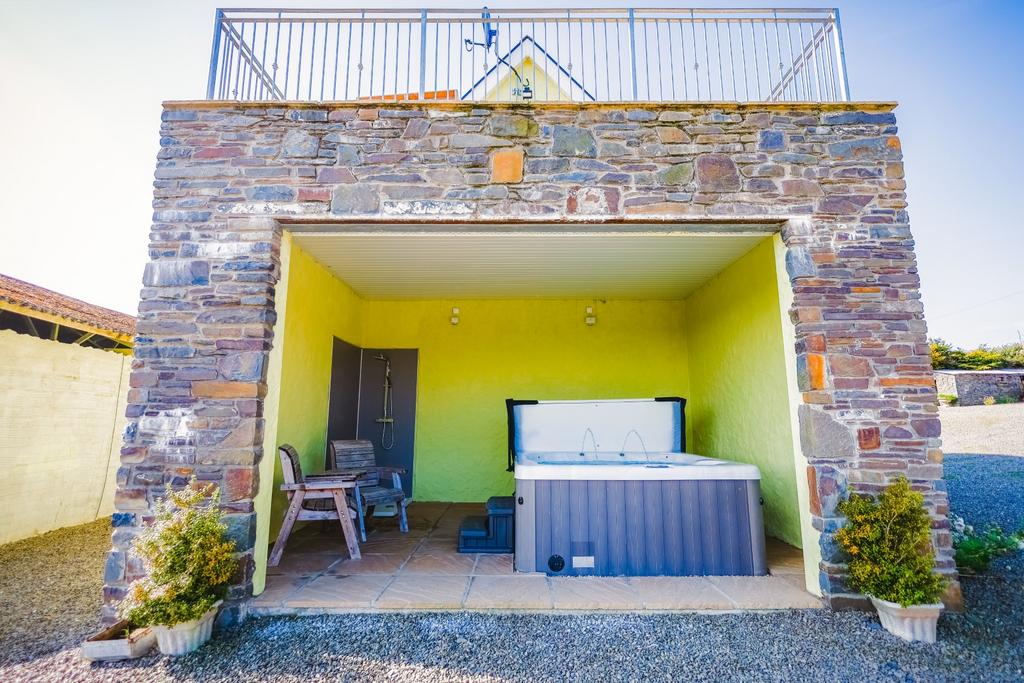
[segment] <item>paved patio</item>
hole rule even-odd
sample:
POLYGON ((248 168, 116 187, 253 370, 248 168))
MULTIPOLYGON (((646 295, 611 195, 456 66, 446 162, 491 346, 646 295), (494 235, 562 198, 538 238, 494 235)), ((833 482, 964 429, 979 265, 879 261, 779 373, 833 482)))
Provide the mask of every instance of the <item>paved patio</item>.
POLYGON ((312 523, 293 533, 280 565, 269 569, 266 590, 248 604, 252 614, 337 613, 374 610, 469 609, 478 610, 711 610, 821 608, 820 600, 804 591, 801 551, 769 539, 769 577, 550 577, 540 574, 513 574, 512 555, 460 554, 455 551, 458 525, 467 514, 484 514, 481 504, 413 503, 409 508, 410 533, 399 533, 395 519, 375 519, 362 548, 362 560, 348 560, 338 525, 312 523))

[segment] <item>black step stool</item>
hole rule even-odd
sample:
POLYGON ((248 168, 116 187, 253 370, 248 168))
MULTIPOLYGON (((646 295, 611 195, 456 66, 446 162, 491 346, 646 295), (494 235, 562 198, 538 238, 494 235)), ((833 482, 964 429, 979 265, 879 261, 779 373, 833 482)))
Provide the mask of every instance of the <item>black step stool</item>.
POLYGON ((464 519, 460 525, 458 543, 458 553, 491 553, 495 554, 512 553, 514 546, 514 500, 512 496, 495 496, 488 499, 486 506, 487 516, 471 516, 464 519))

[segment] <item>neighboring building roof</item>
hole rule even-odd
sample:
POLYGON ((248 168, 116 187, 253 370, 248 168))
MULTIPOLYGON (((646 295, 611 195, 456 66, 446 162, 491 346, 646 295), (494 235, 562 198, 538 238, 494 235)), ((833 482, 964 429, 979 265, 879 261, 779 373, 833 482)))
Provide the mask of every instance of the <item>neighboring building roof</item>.
POLYGON ((937 369, 933 371, 938 374, 953 374, 957 375, 964 374, 1024 374, 1024 368, 1003 368, 1001 369, 978 370, 964 369, 937 369))
POLYGON ((135 331, 136 320, 133 316, 79 300, 42 287, 0 274, 0 308, 7 308, 1 304, 5 302, 22 309, 27 309, 89 327, 111 332, 119 336, 133 336, 135 331))
MULTIPOLYGON (((358 101, 411 101, 420 99, 419 92, 413 92, 409 93, 403 93, 376 95, 372 95, 365 97, 360 97, 358 101)), ((450 90, 426 91, 423 98, 425 100, 457 100, 459 99, 457 90, 451 89, 450 90)))
MULTIPOLYGON (((501 67, 510 72, 508 65, 514 53, 518 51, 523 54, 520 62, 539 53, 542 58, 547 58, 546 62, 542 59, 537 60, 556 68, 556 75, 560 74, 565 76, 570 89, 574 86, 579 89, 584 100, 596 101, 595 96, 585 89, 582 83, 578 80, 550 54, 530 35, 526 35, 515 44, 510 47, 493 66, 490 66, 486 73, 481 77, 461 96, 462 100, 471 99, 473 92, 482 86, 486 87, 489 77, 501 67), (533 45, 529 56, 526 52, 527 42, 533 45)), ((545 78, 551 78, 548 74, 544 73, 545 78)), ((481 99, 488 100, 487 95, 481 99)), ((542 63, 539 68, 544 68, 542 63)), ((570 99, 567 95, 564 99, 570 99)))

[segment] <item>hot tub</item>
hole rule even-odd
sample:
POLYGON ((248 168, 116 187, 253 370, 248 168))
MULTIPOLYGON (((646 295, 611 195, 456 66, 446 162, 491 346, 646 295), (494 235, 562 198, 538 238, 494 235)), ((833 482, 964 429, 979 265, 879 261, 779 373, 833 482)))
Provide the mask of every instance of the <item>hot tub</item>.
POLYGON ((515 570, 561 575, 685 576, 690 575, 764 575, 766 570, 758 469, 752 465, 685 453, 685 399, 676 398, 587 401, 508 401, 510 462, 515 471, 515 570))

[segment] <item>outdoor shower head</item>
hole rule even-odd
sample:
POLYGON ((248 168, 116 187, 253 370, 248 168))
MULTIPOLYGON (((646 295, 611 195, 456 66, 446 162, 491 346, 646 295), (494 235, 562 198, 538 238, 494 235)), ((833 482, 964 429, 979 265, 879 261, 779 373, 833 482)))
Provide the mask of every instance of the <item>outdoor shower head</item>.
POLYGON ((385 362, 389 362, 389 358, 385 355, 383 353, 379 353, 374 356, 375 361, 376 360, 385 362))

